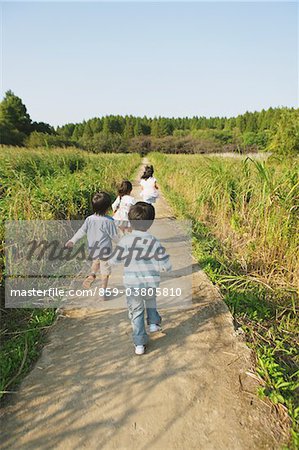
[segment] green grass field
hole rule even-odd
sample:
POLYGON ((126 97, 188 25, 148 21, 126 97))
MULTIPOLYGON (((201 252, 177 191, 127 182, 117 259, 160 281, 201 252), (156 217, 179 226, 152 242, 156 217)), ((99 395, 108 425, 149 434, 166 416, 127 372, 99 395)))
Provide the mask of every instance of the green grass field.
POLYGON ((179 155, 165 155, 153 153, 148 156, 155 168, 159 183, 178 216, 193 219, 193 247, 195 256, 212 281, 220 287, 225 300, 233 314, 236 326, 241 326, 245 332, 248 344, 256 351, 256 369, 261 379, 260 395, 269 397, 279 410, 288 411, 292 424, 293 446, 298 445, 298 421, 299 415, 298 384, 298 346, 299 228, 299 180, 298 159, 285 160, 271 159, 264 161, 237 158, 179 155))
MULTIPOLYGON (((298 436, 296 425, 299 416, 298 399, 298 356, 297 352, 299 264, 299 181, 298 160, 290 159, 283 161, 276 159, 259 160, 193 155, 169 155, 153 153, 148 156, 154 165, 159 183, 178 216, 191 219, 193 223, 193 247, 194 255, 213 283, 218 284, 233 315, 236 325, 245 331, 248 344, 256 351, 256 370, 261 380, 260 395, 269 397, 278 409, 288 412, 291 419, 294 447, 298 436)), ((92 193, 104 189, 114 197, 116 183, 124 178, 132 179, 141 161, 140 156, 135 154, 92 154, 75 149, 24 149, 12 147, 2 147, 0 151, 0 207, 1 273, 5 273, 5 263, 3 253, 4 221, 8 219, 24 220, 81 219, 90 213, 90 200, 92 193)), ((30 368, 40 351, 45 335, 44 331, 52 325, 56 317, 53 309, 40 310, 4 309, 2 297, 1 315, 0 390, 2 394, 12 390, 30 368)))
MULTIPOLYGON (((131 178, 140 164, 140 156, 135 154, 128 155, 122 154, 103 154, 95 155, 73 149, 45 149, 35 150, 10 147, 1 147, 0 152, 0 240, 1 244, 0 255, 1 274, 5 273, 5 264, 3 252, 4 228, 4 221, 8 219, 15 220, 23 219, 27 220, 38 219, 42 220, 61 219, 81 219, 90 213, 90 204, 91 196, 95 191, 104 190, 109 192, 112 196, 116 194, 116 184, 124 178, 131 178)), ((44 310, 32 309, 3 309, 3 279, 1 275, 0 282, 2 286, 1 317, 0 388, 0 395, 12 388, 29 369, 39 353, 44 337, 43 331, 52 324, 55 319, 55 311, 51 309, 44 310)))

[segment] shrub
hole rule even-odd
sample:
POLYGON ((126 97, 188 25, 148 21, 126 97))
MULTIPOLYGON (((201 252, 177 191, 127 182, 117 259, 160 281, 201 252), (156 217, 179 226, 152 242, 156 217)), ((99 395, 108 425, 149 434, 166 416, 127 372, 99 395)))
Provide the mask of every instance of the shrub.
POLYGON ((33 131, 26 140, 25 143, 27 147, 35 148, 40 147, 59 147, 76 146, 75 142, 68 141, 64 139, 57 135, 33 131))
POLYGON ((105 134, 102 132, 99 133, 95 133, 93 137, 88 138, 82 137, 79 141, 80 145, 85 149, 94 153, 101 153, 99 152, 108 153, 128 153, 128 140, 121 135, 117 133, 113 134, 105 134))
POLYGON ((128 148, 130 152, 135 152, 144 155, 148 154, 151 151, 168 154, 199 154, 210 153, 233 152, 239 151, 238 146, 232 143, 222 144, 219 142, 207 139, 198 139, 189 135, 184 137, 169 136, 158 138, 141 136, 134 138, 129 141, 128 148))
POLYGON ((8 124, 3 122, 0 122, 0 144, 5 145, 7 144, 19 146, 22 145, 26 137, 24 133, 19 131, 8 124))
POLYGON ((271 141, 269 146, 269 150, 275 153, 286 155, 299 155, 299 110, 290 111, 285 109, 281 114, 280 118, 277 124, 274 128, 271 141))
POLYGON ((173 136, 176 137, 185 137, 191 134, 191 130, 189 129, 178 129, 173 131, 173 136))
POLYGON ((267 132, 266 131, 262 131, 257 133, 253 132, 245 132, 242 136, 243 140, 243 144, 246 146, 252 146, 256 145, 259 149, 265 149, 268 143, 268 141, 269 137, 267 132))
POLYGON ((224 144, 228 144, 233 142, 233 135, 231 131, 229 130, 206 129, 205 129, 201 129, 197 130, 193 130, 191 135, 195 138, 206 140, 210 140, 214 142, 218 142, 224 144))
POLYGON ((130 152, 135 153, 139 153, 143 155, 145 155, 151 151, 152 145, 152 138, 148 137, 141 136, 133 138, 129 141, 129 146, 128 148, 130 152))

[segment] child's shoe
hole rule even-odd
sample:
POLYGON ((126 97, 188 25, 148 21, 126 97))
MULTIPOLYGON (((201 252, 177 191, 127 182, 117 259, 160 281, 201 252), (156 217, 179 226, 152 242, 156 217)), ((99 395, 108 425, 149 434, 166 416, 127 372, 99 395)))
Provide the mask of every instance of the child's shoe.
POLYGON ((145 352, 145 345, 136 345, 135 348, 135 354, 138 355, 143 355, 145 352))
POLYGON ((149 327, 149 332, 152 333, 157 332, 162 330, 162 327, 160 325, 156 324, 150 324, 149 327))

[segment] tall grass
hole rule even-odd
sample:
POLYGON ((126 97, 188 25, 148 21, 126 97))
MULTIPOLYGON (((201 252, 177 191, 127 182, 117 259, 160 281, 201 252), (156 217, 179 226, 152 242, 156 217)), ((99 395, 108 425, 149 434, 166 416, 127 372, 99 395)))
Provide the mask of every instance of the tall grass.
POLYGON ((53 323, 56 313, 52 310, 11 310, 3 308, 3 277, 5 270, 3 249, 4 241, 4 220, 28 220, 79 219, 85 217, 90 211, 90 200, 93 193, 100 190, 104 190, 114 195, 116 183, 123 179, 132 177, 135 170, 140 164, 140 156, 136 154, 91 154, 74 149, 43 149, 35 150, 11 147, 0 147, 0 295, 2 291, 1 311, 1 322, 2 330, 0 334, 1 341, 0 360, 0 395, 11 389, 14 383, 19 381, 29 368, 32 361, 37 356, 43 337, 42 331, 53 323))
POLYGON ((298 448, 299 442, 298 426, 299 410, 298 392, 299 386, 298 331, 299 233, 299 185, 298 160, 279 161, 270 158, 266 161, 199 156, 175 155, 163 155, 154 153, 149 155, 166 196, 178 214, 193 220, 193 243, 194 255, 213 282, 218 284, 233 315, 235 324, 245 331, 248 344, 254 349, 256 357, 256 371, 261 381, 260 395, 268 397, 273 403, 278 412, 289 416, 291 424, 290 448, 298 448))
POLYGON ((140 162, 140 157, 135 154, 126 155, 122 154, 102 154, 95 155, 73 149, 47 149, 33 150, 11 147, 0 147, 0 239, 3 243, 4 220, 27 220, 38 219, 42 220, 61 219, 75 219, 83 218, 90 210, 90 201, 92 193, 102 189, 114 194, 116 183, 125 178, 130 177, 140 162))
POLYGON ((225 244, 226 249, 239 264, 243 273, 271 286, 276 285, 295 289, 299 287, 299 176, 298 161, 294 160, 282 162, 277 160, 258 161, 245 158, 241 160, 200 156, 151 154, 151 160, 156 166, 163 181, 165 188, 170 190, 179 197, 183 197, 185 212, 193 218, 207 225, 214 235, 225 244))

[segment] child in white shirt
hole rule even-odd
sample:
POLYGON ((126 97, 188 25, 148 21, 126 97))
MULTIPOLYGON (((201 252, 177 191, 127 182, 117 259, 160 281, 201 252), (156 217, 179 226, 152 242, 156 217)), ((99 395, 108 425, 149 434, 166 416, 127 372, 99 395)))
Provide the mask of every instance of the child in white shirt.
POLYGON ((158 192, 158 188, 157 184, 156 179, 157 178, 153 177, 154 169, 152 165, 147 165, 141 178, 140 184, 142 188, 141 197, 142 197, 144 202, 152 204, 155 203, 159 195, 158 192))
POLYGON ((125 180, 121 182, 118 188, 118 196, 112 205, 112 209, 114 213, 113 217, 117 226, 124 232, 126 230, 130 228, 128 216, 129 211, 132 205, 134 205, 136 202, 133 196, 130 195, 132 191, 132 186, 131 181, 125 180))

